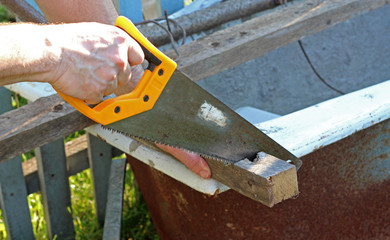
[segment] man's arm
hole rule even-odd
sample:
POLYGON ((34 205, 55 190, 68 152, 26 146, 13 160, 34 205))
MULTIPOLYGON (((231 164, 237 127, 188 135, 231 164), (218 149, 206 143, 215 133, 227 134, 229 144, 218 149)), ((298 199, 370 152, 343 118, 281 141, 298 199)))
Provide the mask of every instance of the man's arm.
POLYGON ((49 22, 53 23, 66 22, 64 23, 81 22, 96 22, 108 24, 114 24, 118 14, 112 1, 110 0, 62 0, 58 1, 48 0, 35 0, 35 1, 49 22))
POLYGON ((14 24, 0 25, 0 84, 3 85, 23 81, 49 82, 55 89, 73 97, 82 99, 89 103, 99 103, 103 96, 110 94, 120 85, 127 86, 131 78, 131 70, 130 65, 140 64, 143 60, 143 52, 139 45, 124 31, 114 26, 96 23, 76 23, 72 24, 52 25, 14 24))
POLYGON ((21 81, 37 81, 42 82, 47 81, 51 78, 49 72, 58 64, 60 53, 56 52, 53 48, 48 47, 45 42, 45 38, 42 33, 42 29, 40 26, 32 24, 5 24, 0 26, 0 44, 1 48, 0 55, 0 85, 10 84, 21 81))

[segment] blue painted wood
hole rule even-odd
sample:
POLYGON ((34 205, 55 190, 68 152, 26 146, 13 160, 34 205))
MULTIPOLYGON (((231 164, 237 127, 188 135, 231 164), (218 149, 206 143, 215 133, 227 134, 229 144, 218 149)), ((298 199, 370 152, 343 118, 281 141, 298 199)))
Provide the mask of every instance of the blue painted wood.
POLYGON ((108 192, 107 209, 105 222, 104 226, 104 230, 103 239, 106 240, 116 239, 120 239, 121 231, 122 216, 123 202, 123 194, 125 178, 126 164, 126 159, 117 159, 112 161, 110 175, 108 192))
POLYGON ((29 4, 35 9, 41 13, 43 14, 37 4, 34 0, 24 0, 29 4))
POLYGON ((162 11, 166 10, 168 15, 169 15, 183 8, 184 6, 184 1, 182 0, 161 0, 161 5, 162 11))
POLYGON ((12 106, 11 93, 10 91, 3 87, 0 87, 0 114, 4 113, 8 111, 12 110, 12 106))
POLYGON ((140 0, 119 0, 120 14, 127 17, 128 18, 133 22, 135 23, 143 21, 142 6, 142 1, 140 0))
POLYGON ((34 236, 31 222, 31 218, 28 206, 27 197, 27 192, 22 169, 20 157, 16 157, 0 164, 0 204, 5 225, 8 239, 34 239, 34 236))
POLYGON ((99 222, 103 227, 105 218, 106 208, 108 189, 108 184, 109 178, 112 159, 112 146, 108 144, 100 139, 92 135, 88 134, 87 136, 88 146, 88 157, 89 163, 91 170, 94 189, 95 205, 96 214, 99 222))
POLYGON ((57 235, 57 239, 73 239, 75 236, 73 221, 72 216, 68 209, 71 205, 69 182, 66 164, 66 157, 64 147, 64 143, 62 139, 60 139, 36 149, 35 151, 36 155, 40 188, 43 202, 48 234, 49 238, 52 239, 57 235))
MULTIPOLYGON (((34 236, 31 222, 31 218, 28 206, 27 197, 27 191, 22 169, 21 161, 20 157, 16 157, 0 164, 0 204, 4 221, 6 226, 7 238, 10 239, 34 239, 34 236)), ((0 114, 12 109, 11 92, 0 86, 0 114)))

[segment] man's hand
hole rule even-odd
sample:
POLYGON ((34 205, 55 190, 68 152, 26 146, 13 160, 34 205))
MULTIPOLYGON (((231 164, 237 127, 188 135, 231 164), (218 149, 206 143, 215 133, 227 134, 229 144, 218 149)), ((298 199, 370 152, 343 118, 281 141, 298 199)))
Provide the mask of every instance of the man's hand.
POLYGON ((142 63, 144 56, 143 52, 138 43, 122 30, 116 27, 102 24, 92 23, 76 23, 72 24, 58 25, 53 28, 53 37, 48 39, 47 44, 55 49, 59 49, 60 58, 58 66, 53 72, 53 78, 50 82, 55 89, 67 95, 81 99, 88 103, 93 104, 100 102, 104 95, 108 95, 112 93, 120 86, 127 87, 130 83, 132 71, 130 66, 142 63))
POLYGON ((186 165, 189 169, 203 178, 207 179, 211 177, 211 172, 209 167, 205 160, 197 154, 178 149, 164 145, 160 144, 156 144, 159 148, 168 153, 169 153, 176 158, 181 162, 186 165))

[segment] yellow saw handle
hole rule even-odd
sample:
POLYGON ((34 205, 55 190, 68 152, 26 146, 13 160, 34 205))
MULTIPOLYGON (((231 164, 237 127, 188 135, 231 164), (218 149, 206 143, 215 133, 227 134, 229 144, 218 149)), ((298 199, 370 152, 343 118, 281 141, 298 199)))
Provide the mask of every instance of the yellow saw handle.
POLYGON ((116 21, 115 25, 125 31, 139 43, 145 54, 145 58, 149 64, 137 86, 132 92, 119 96, 105 100, 92 108, 86 104, 83 100, 68 96, 62 93, 58 92, 59 95, 70 104, 86 116, 99 123, 105 125, 146 111, 152 109, 174 71, 175 71, 177 64, 161 52, 144 37, 143 35, 130 20, 122 16, 119 16, 116 21))

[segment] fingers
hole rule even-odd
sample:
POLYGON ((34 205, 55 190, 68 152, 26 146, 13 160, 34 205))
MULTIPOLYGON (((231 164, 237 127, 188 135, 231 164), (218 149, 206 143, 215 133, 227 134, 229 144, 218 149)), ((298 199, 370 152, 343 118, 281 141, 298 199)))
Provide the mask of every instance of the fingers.
POLYGON ((139 80, 142 75, 143 74, 139 75, 139 67, 135 67, 143 62, 144 58, 144 54, 142 49, 136 41, 127 34, 128 33, 123 32, 126 36, 126 43, 128 43, 126 50, 119 53, 121 59, 117 62, 118 70, 117 78, 118 82, 118 88, 113 91, 118 95, 120 95, 131 92, 136 86, 139 80), (133 72, 137 73, 134 76, 133 72), (121 67, 123 63, 124 67, 121 67))
POLYGON ((129 83, 131 79, 132 73, 131 67, 129 63, 126 63, 124 68, 123 70, 118 72, 117 77, 118 82, 118 86, 127 86, 129 83))
POLYGON ((211 171, 207 164, 205 160, 198 155, 194 153, 186 152, 186 151, 175 148, 160 144, 156 144, 159 148, 168 153, 169 153, 180 161, 184 164, 192 171, 198 175, 205 179, 207 179, 211 177, 211 171))
POLYGON ((128 52, 128 61, 130 64, 132 66, 141 64, 144 60, 144 53, 141 47, 135 40, 131 38, 131 44, 129 45, 128 52))

